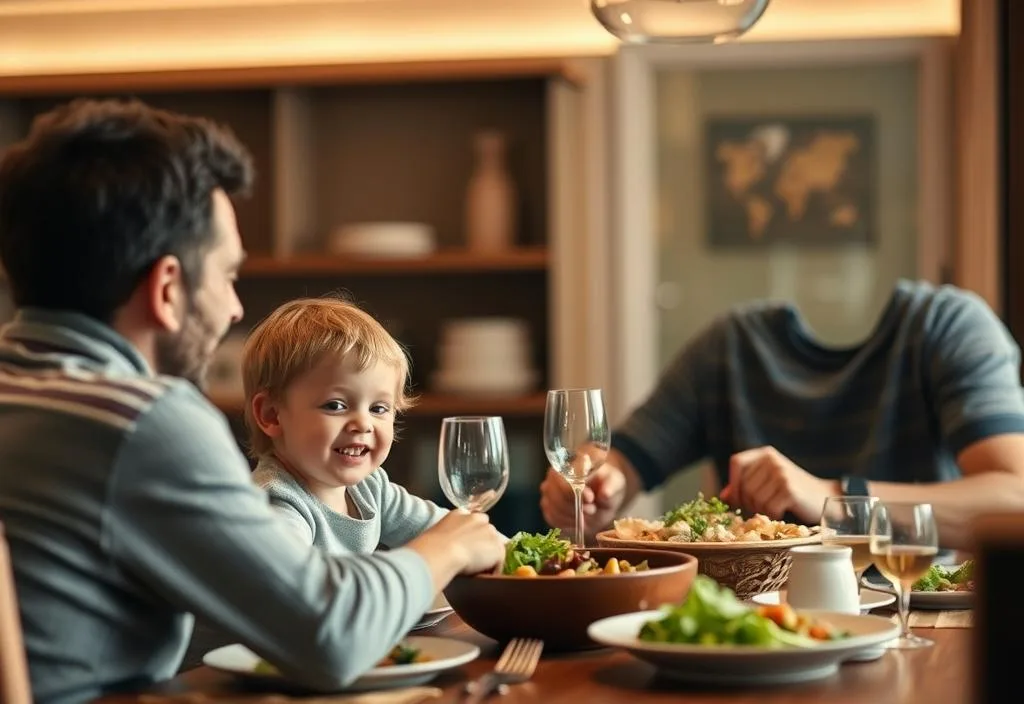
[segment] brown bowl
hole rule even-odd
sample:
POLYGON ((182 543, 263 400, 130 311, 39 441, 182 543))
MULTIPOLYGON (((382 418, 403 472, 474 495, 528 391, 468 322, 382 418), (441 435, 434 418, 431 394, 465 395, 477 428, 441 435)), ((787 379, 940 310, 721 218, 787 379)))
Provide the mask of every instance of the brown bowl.
POLYGON ((819 543, 821 538, 817 533, 806 537, 769 541, 732 542, 682 542, 622 540, 614 537, 614 531, 610 530, 596 534, 598 544, 604 548, 619 549, 641 549, 692 555, 698 558, 700 573, 715 579, 718 583, 733 590, 739 599, 746 600, 757 594, 783 589, 788 579, 791 563, 790 547, 819 543))
POLYGON ((466 624, 483 634, 502 643, 518 636, 543 639, 546 650, 578 650, 602 647, 587 638, 587 628, 591 623, 605 617, 658 607, 666 603, 678 603, 685 597, 697 572, 697 559, 684 553, 626 548, 590 548, 590 555, 603 566, 610 558, 624 559, 635 565, 646 560, 651 569, 642 572, 563 578, 552 576, 530 578, 489 574, 455 578, 444 591, 450 605, 466 624))

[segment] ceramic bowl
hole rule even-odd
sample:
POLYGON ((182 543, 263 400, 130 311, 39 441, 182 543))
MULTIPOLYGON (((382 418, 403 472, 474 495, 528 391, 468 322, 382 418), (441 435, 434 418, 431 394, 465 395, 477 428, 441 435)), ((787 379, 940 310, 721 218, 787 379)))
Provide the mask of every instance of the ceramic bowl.
POLYGON ((605 617, 658 607, 666 603, 678 603, 686 596, 698 569, 697 559, 685 553, 627 548, 597 548, 590 549, 591 556, 603 565, 612 557, 637 565, 646 559, 651 569, 640 572, 567 578, 552 576, 530 578, 489 574, 455 578, 444 592, 450 605, 466 624, 484 635, 502 643, 516 637, 532 637, 544 640, 546 651, 580 650, 601 647, 587 636, 589 624, 605 617))

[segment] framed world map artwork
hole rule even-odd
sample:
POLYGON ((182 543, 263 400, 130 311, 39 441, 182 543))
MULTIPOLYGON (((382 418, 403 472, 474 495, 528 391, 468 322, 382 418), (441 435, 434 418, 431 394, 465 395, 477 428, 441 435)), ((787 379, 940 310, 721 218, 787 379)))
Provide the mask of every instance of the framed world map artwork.
POLYGON ((785 243, 810 246, 856 243, 873 244, 875 240, 875 121, 871 115, 856 116, 712 117, 706 123, 706 172, 709 245, 716 248, 759 247, 785 243))

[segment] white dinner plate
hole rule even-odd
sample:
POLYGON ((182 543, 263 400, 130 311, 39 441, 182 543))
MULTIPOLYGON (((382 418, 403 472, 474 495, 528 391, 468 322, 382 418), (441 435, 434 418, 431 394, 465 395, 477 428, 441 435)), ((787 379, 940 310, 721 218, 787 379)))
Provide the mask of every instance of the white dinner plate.
MULTIPOLYGON (((895 603, 895 595, 871 589, 861 589, 860 594, 860 612, 865 614, 874 609, 895 603)), ((754 595, 750 601, 760 605, 776 605, 786 600, 786 590, 781 590, 754 595)))
MULTIPOLYGON (((957 591, 931 592, 911 591, 910 604, 911 609, 930 610, 961 610, 973 608, 974 603, 974 593, 969 591, 957 591)), ((864 576, 861 580, 862 586, 872 590, 891 595, 895 597, 895 592, 891 584, 881 576, 870 577, 864 576)))
MULTIPOLYGON (((343 691, 352 692, 422 685, 433 679, 442 672, 460 666, 477 658, 480 653, 478 646, 455 639, 424 636, 409 636, 403 640, 403 644, 419 649, 432 659, 426 662, 378 667, 369 671, 343 691)), ((255 669, 261 658, 242 644, 231 644, 206 653, 203 658, 203 665, 247 679, 264 682, 287 681, 284 677, 277 674, 260 672, 255 669)))
POLYGON ((422 630, 437 625, 454 612, 453 608, 449 604, 443 593, 438 594, 430 608, 425 612, 421 618, 410 630, 413 631, 422 630))
POLYGON ((589 637, 604 645, 624 649, 636 657, 652 664, 668 677, 697 683, 734 686, 789 684, 822 679, 836 673, 843 662, 898 636, 900 628, 888 618, 869 615, 855 615, 807 610, 803 612, 827 621, 837 628, 851 633, 848 638, 825 642, 808 648, 786 646, 775 648, 735 645, 714 646, 690 644, 655 643, 640 640, 637 636, 644 623, 663 616, 661 611, 655 610, 610 617, 594 622, 588 629, 589 637))

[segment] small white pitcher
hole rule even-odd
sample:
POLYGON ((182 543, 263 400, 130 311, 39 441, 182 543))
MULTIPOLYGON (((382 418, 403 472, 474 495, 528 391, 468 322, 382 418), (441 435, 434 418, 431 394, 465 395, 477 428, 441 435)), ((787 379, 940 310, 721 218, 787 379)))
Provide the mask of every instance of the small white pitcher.
POLYGON ((859 591, 852 565, 852 552, 850 547, 835 545, 812 545, 791 548, 792 563, 788 579, 786 600, 793 607, 799 609, 817 609, 852 614, 860 614, 859 591))

